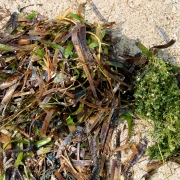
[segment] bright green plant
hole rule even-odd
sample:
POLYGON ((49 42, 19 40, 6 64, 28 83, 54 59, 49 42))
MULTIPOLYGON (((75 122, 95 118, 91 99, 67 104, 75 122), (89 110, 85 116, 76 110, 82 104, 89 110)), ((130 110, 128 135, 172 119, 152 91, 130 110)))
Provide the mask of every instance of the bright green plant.
POLYGON ((160 151, 165 159, 177 155, 180 150, 180 90, 178 86, 177 80, 173 73, 173 66, 169 65, 159 58, 153 57, 152 56, 151 60, 147 66, 145 66, 145 71, 141 74, 137 75, 135 82, 136 91, 134 95, 137 109, 136 108, 136 112, 145 119, 148 119, 154 121, 154 125, 152 135, 154 142, 155 140, 155 145, 148 149, 148 153, 151 159, 155 159, 162 160, 160 153, 160 151))

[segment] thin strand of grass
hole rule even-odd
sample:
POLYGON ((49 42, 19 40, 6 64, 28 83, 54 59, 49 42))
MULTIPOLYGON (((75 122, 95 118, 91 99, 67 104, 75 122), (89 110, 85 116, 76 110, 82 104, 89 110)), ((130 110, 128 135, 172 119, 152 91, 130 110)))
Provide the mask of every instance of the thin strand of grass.
POLYGON ((102 43, 98 37, 93 33, 89 31, 87 31, 87 34, 90 34, 94 36, 97 40, 99 44, 98 55, 97 56, 99 59, 100 60, 101 47, 102 43))
MULTIPOLYGON (((5 120, 8 120, 5 124, 1 125, 0 130, 3 129, 8 124, 13 121, 15 118, 18 117, 20 114, 23 113, 24 111, 27 110, 27 108, 31 107, 34 102, 34 101, 27 106, 26 106, 27 107, 20 111, 19 113, 16 114, 15 116, 12 115, 12 118, 10 119, 9 118, 4 119, 4 122, 5 120), (8 120, 9 119, 9 120, 8 120)), ((36 101, 36 100, 35 100, 36 101)))
POLYGON ((69 18, 62 18, 59 22, 64 20, 72 23, 76 25, 77 23, 71 19, 69 18))
POLYGON ((162 154, 162 152, 160 148, 159 143, 157 143, 158 147, 162 160, 164 169, 164 173, 166 180, 168 180, 167 171, 167 170, 164 158, 162 154))

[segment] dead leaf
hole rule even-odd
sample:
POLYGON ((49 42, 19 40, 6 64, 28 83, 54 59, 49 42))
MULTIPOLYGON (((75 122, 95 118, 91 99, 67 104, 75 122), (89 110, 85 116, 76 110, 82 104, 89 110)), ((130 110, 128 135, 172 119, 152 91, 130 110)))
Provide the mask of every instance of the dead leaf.
POLYGON ((45 117, 41 131, 41 135, 42 137, 46 137, 46 135, 49 125, 49 121, 50 123, 51 118, 55 111, 55 109, 49 109, 51 110, 46 110, 46 117, 45 117))

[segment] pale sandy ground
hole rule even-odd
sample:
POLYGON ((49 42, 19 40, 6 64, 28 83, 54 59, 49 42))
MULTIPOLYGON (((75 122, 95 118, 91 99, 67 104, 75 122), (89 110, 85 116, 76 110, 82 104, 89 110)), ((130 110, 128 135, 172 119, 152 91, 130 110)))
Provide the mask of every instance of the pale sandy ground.
MULTIPOLYGON (((171 47, 160 52, 159 55, 163 57, 165 60, 170 61, 180 66, 180 0, 105 0, 107 1, 99 0, 94 0, 94 2, 102 14, 109 22, 114 21, 117 23, 114 29, 114 36, 122 38, 121 39, 117 46, 118 54, 121 55, 125 49, 127 51, 132 55, 136 54, 139 50, 135 46, 135 41, 138 39, 148 48, 154 45, 158 45, 166 43, 162 36, 157 29, 156 26, 160 27, 164 30, 166 34, 169 39, 175 39, 176 43, 171 47)), ((39 6, 35 5, 27 8, 26 11, 30 12, 30 11, 34 10, 50 18, 53 18, 63 13, 67 8, 71 6, 73 0, 0 0, 0 6, 11 10, 12 12, 17 11, 19 5, 21 8, 30 4, 43 4, 43 6, 39 6)), ((170 180, 180 180, 180 169, 177 164, 171 163, 167 168, 167 172, 170 180)), ((134 169, 134 179, 139 180, 145 172, 144 170, 147 160, 142 160, 134 169)), ((86 8, 85 18, 91 22, 99 22, 99 20, 96 16, 92 10, 91 6, 87 3, 86 8)), ((162 166, 152 180, 162 180, 166 179, 164 175, 164 170, 162 166)), ((85 2, 82 0, 77 0, 78 3, 85 2)), ((78 5, 76 5, 72 8, 75 10, 78 5)), ((140 129, 143 128, 145 127, 139 127, 140 129)))

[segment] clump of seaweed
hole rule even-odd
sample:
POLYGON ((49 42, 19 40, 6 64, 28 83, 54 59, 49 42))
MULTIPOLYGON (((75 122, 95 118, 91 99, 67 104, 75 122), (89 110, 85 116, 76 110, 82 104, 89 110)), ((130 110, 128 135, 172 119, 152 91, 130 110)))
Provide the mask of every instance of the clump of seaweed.
POLYGON ((162 59, 152 56, 148 64, 144 68, 144 72, 146 72, 142 77, 142 73, 136 76, 136 80, 134 83, 136 87, 136 90, 134 95, 135 99, 136 107, 136 113, 143 117, 143 118, 148 120, 152 120, 154 125, 151 134, 155 143, 156 144, 148 149, 148 153, 151 159, 162 160, 162 155, 165 160, 171 157, 178 155, 180 150, 179 145, 179 138, 180 134, 179 133, 180 113, 179 109, 180 103, 180 90, 178 86, 178 81, 176 77, 180 69, 168 63, 165 63, 162 59))
MULTIPOLYGON (((126 62, 126 58, 119 58, 113 51, 113 39, 110 32, 113 23, 101 24, 90 24, 83 17, 81 13, 81 5, 77 14, 73 14, 69 10, 63 15, 51 20, 42 16, 35 11, 30 14, 20 13, 13 13, 10 19, 5 26, 1 29, 0 40, 1 65, 0 69, 1 73, 0 78, 0 113, 1 150, 0 157, 4 163, 0 163, 1 178, 36 179, 36 178, 49 179, 55 176, 59 179, 98 179, 100 176, 105 178, 109 176, 107 166, 110 151, 109 144, 111 135, 116 121, 121 114, 125 114, 132 105, 126 94, 131 92, 132 74, 135 68, 135 64, 126 62)), ((130 135, 132 127, 131 121, 129 118, 128 122, 130 135)))

